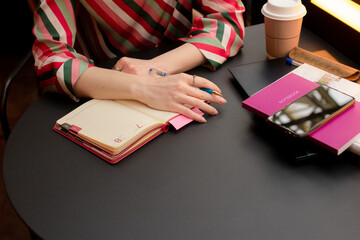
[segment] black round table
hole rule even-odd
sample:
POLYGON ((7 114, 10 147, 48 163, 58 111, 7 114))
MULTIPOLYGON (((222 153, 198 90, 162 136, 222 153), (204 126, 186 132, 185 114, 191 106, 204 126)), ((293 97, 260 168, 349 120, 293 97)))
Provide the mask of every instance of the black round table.
MULTIPOLYGON (((200 67, 190 72, 210 79, 220 86, 228 103, 218 107, 218 116, 208 116, 206 124, 192 123, 178 131, 171 129, 115 165, 111 165, 53 131, 52 128, 56 120, 81 104, 53 95, 44 95, 27 110, 14 129, 6 146, 3 165, 4 180, 11 202, 19 215, 30 228, 44 239, 186 239, 338 239, 358 239, 360 234, 360 157, 348 152, 338 157, 325 154, 308 162, 294 163, 282 151, 287 141, 240 106, 244 98, 228 70, 228 67, 266 60, 263 24, 246 28, 245 46, 237 56, 231 59, 215 73, 200 67)), ((342 55, 304 28, 299 45, 308 50, 328 49, 342 58, 342 55)))

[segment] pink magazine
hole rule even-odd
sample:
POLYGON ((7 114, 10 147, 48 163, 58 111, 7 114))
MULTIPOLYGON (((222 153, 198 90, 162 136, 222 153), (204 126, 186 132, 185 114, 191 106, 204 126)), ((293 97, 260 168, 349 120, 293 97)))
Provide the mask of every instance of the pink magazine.
MULTIPOLYGON (((293 73, 290 73, 271 84, 253 95, 244 101, 243 100, 242 107, 264 118, 266 118, 284 107, 293 101, 303 96, 318 86, 319 85, 293 73)), ((306 137, 311 141, 328 150, 333 153, 338 155, 347 149, 360 134, 360 124, 358 124, 360 117, 360 102, 355 102, 354 106, 350 108, 308 136, 306 137)))

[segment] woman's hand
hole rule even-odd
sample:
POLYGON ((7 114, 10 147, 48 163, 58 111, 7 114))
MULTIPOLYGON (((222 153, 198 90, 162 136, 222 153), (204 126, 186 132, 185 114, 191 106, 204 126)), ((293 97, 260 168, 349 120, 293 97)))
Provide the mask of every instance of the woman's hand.
POLYGON ((206 119, 192 111, 188 106, 196 107, 210 114, 214 115, 218 113, 214 107, 206 103, 207 101, 222 104, 227 103, 223 97, 208 93, 199 89, 199 87, 209 88, 220 93, 221 91, 214 83, 204 78, 197 76, 196 77, 183 73, 162 77, 155 75, 140 76, 112 70, 95 67, 93 67, 86 70, 73 87, 78 97, 87 97, 101 99, 131 99, 140 101, 155 109, 176 112, 184 115, 199 122, 206 122, 206 119))
POLYGON ((138 84, 135 90, 136 99, 146 104, 151 107, 162 110, 176 112, 184 115, 199 122, 206 122, 205 118, 198 114, 192 111, 189 107, 196 107, 212 115, 216 115, 219 112, 213 107, 205 102, 213 102, 219 104, 223 104, 227 102, 223 97, 208 93, 199 89, 199 87, 209 88, 220 93, 221 91, 214 83, 202 77, 190 75, 183 73, 179 74, 171 75, 164 77, 150 77, 141 84, 138 84))
MULTIPOLYGON (((199 87, 203 87, 211 89, 220 93, 220 89, 215 84, 204 78, 197 76, 196 77, 194 82, 194 76, 183 73, 172 75, 168 75, 165 77, 160 77, 155 74, 150 75, 149 70, 151 68, 157 68, 158 66, 150 60, 145 60, 123 57, 117 62, 115 66, 124 73, 128 73, 138 75, 147 76, 142 83, 137 84, 136 93, 136 98, 151 107, 162 110, 176 112, 180 113, 199 122, 206 122, 205 118, 192 111, 189 107, 196 107, 210 114, 214 115, 218 113, 216 109, 205 102, 205 101, 223 104, 227 101, 222 97, 210 94, 199 89, 199 87)), ((159 67, 160 70, 164 71, 164 68, 159 67)))
POLYGON ((159 67, 154 60, 146 60, 133 58, 127 57, 123 57, 118 60, 118 62, 114 65, 113 69, 126 73, 145 76, 150 74, 149 73, 149 69, 151 68, 155 68, 159 67))

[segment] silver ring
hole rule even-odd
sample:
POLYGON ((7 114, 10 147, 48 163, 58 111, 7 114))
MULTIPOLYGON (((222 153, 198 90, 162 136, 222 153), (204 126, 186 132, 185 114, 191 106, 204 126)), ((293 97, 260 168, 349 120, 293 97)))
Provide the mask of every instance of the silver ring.
POLYGON ((195 81, 196 75, 193 75, 193 81, 192 85, 195 86, 195 81))
POLYGON ((117 67, 115 65, 112 69, 117 71, 121 71, 122 70, 117 67))

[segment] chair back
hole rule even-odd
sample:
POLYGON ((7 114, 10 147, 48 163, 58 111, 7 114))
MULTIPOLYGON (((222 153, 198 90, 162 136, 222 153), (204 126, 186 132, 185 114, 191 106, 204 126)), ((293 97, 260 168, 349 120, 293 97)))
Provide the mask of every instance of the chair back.
POLYGON ((36 10, 38 6, 38 0, 27 0, 27 2, 32 13, 34 13, 36 10))

